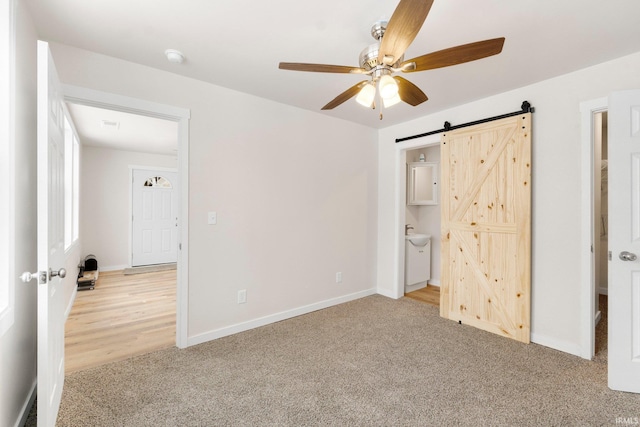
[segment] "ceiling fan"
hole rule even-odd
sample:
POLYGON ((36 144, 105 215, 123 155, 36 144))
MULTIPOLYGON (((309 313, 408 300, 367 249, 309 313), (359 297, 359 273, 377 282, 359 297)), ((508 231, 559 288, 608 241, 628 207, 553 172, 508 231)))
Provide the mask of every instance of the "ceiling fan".
POLYGON ((355 96, 358 103, 370 108, 375 108, 376 86, 385 109, 402 101, 412 106, 417 106, 428 99, 422 90, 401 76, 393 75, 398 72, 407 73, 435 69, 465 63, 498 54, 502 51, 505 38, 496 38, 462 45, 427 54, 404 61, 404 53, 419 32, 429 12, 434 0, 401 0, 388 22, 384 21, 378 22, 371 28, 371 35, 378 41, 363 50, 359 58, 359 67, 319 64, 280 62, 279 69, 298 71, 336 73, 346 73, 368 75, 370 79, 364 80, 346 90, 324 106, 321 110, 331 110, 355 96))

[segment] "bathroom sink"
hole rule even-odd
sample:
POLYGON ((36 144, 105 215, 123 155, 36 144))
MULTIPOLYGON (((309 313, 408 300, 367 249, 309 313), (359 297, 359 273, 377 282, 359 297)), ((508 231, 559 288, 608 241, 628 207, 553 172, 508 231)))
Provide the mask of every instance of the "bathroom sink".
POLYGON ((431 237, 430 235, 422 234, 410 234, 405 236, 405 239, 409 241, 415 246, 424 246, 430 241, 431 237))

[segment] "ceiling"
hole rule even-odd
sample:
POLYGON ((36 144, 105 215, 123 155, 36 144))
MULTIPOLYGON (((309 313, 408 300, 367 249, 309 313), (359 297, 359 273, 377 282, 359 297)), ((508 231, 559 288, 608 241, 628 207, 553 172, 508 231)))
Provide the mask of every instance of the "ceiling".
POLYGON ((278 62, 302 62, 357 66, 359 52, 374 41, 369 30, 375 21, 390 18, 399 0, 328 0, 312 2, 296 0, 134 0, 27 0, 41 38, 165 70, 243 92, 376 128, 382 128, 629 54, 640 50, 640 2, 636 0, 545 0, 527 1, 505 0, 436 0, 426 21, 404 57, 409 58, 457 45, 504 36, 506 40, 502 54, 473 62, 440 69, 403 75, 428 94, 428 101, 416 107, 400 104, 384 111, 384 119, 379 121, 378 112, 367 109, 350 100, 333 110, 320 112, 321 107, 340 93, 364 79, 357 75, 293 72, 278 69, 278 62), (167 48, 181 50, 187 59, 183 64, 168 63, 163 53, 167 48))
POLYGON ((79 139, 83 145, 100 147, 128 151, 169 155, 177 155, 178 123, 172 121, 128 113, 69 103, 67 105, 78 134, 79 139))

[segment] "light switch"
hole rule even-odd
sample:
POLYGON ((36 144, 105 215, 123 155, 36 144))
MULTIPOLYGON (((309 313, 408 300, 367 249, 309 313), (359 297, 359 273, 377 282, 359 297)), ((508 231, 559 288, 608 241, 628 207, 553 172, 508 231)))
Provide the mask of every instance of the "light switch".
POLYGON ((215 212, 208 212, 208 223, 209 225, 213 225, 217 224, 217 213, 215 212))

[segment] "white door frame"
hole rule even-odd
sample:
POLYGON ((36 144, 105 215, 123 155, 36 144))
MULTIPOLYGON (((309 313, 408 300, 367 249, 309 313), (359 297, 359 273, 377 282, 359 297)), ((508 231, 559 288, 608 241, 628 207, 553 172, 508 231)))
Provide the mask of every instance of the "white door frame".
POLYGON ((86 88, 69 85, 63 85, 65 101, 77 104, 107 109, 174 121, 178 123, 178 174, 179 186, 178 193, 180 209, 180 217, 178 229, 178 241, 179 249, 177 265, 176 318, 176 347, 185 349, 188 345, 188 247, 188 223, 189 153, 189 128, 190 110, 186 109, 110 93, 102 92, 86 88))
POLYGON ((592 247, 595 237, 593 232, 594 228, 593 206, 594 202, 593 168, 594 162, 594 114, 608 110, 608 97, 583 102, 580 104, 581 124, 581 178, 582 182, 581 199, 582 222, 581 227, 581 245, 580 256, 581 262, 580 313, 580 357, 590 360, 595 356, 595 330, 596 302, 595 293, 597 284, 595 282, 595 255, 592 251, 592 247))
POLYGON ((395 147, 396 155, 396 180, 397 184, 395 198, 395 243, 394 247, 396 256, 394 265, 395 275, 395 282, 393 285, 393 291, 391 295, 384 295, 397 299, 403 297, 405 289, 404 282, 404 269, 405 255, 404 257, 405 239, 406 205, 406 182, 407 178, 406 165, 406 154, 408 150, 436 146, 440 145, 440 134, 435 134, 423 138, 396 143, 395 147))
MULTIPOLYGON (((171 172, 178 173, 179 169, 173 168, 159 167, 151 166, 129 165, 129 198, 128 196, 129 204, 129 218, 133 218, 133 176, 134 170, 146 170, 156 172, 171 172)), ((129 230, 128 235, 129 235, 128 252, 128 267, 132 267, 133 253, 133 222, 132 220, 128 222, 129 226, 129 230)))

